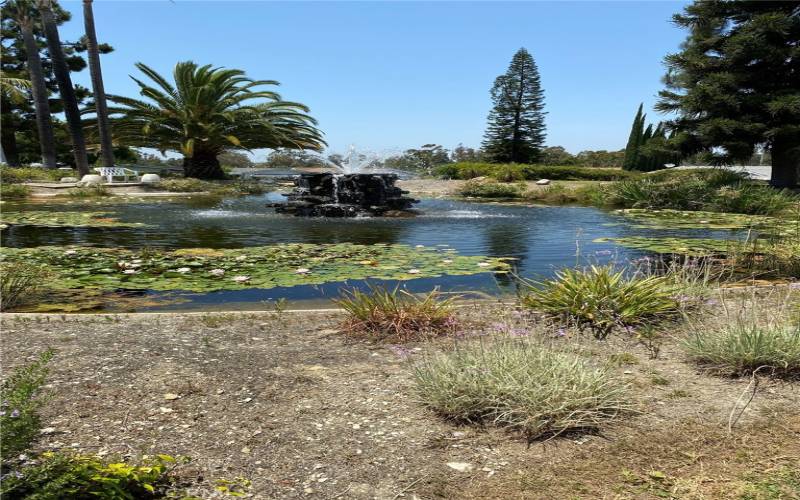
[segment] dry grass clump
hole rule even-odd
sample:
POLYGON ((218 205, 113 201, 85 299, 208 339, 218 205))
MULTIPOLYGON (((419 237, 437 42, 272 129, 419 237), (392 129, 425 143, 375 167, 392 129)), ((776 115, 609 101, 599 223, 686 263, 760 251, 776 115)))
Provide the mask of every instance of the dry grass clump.
POLYGON ((399 288, 389 289, 379 286, 370 286, 368 294, 356 288, 343 291, 341 296, 333 301, 345 310, 348 316, 341 328, 347 334, 378 341, 403 342, 420 340, 454 333, 458 322, 453 313, 453 297, 443 298, 438 289, 421 296, 417 296, 399 288))
POLYGON ((6 311, 25 304, 33 300, 46 282, 48 275, 46 271, 39 267, 23 263, 16 263, 12 264, 4 263, 0 265, 0 310, 6 311))
POLYGON ((595 429, 610 419, 633 410, 633 405, 627 396, 627 385, 617 380, 606 370, 593 367, 577 356, 554 351, 524 340, 505 339, 489 344, 480 343, 460 346, 452 352, 435 354, 415 365, 413 369, 417 394, 423 403, 444 417, 460 423, 489 423, 522 431, 529 441, 570 431, 595 429))
POLYGON ((738 376, 752 373, 757 370, 761 373, 781 377, 800 377, 800 328, 796 325, 760 325, 754 322, 736 322, 715 330, 694 333, 684 342, 689 356, 712 372, 738 376))

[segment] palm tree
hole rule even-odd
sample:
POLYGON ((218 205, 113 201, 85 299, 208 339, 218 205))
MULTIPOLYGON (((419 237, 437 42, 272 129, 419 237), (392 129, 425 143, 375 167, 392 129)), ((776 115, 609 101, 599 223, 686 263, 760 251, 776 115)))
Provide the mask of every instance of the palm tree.
POLYGON ((88 59, 97 117, 97 122, 100 139, 102 163, 104 167, 114 167, 114 158, 111 132, 100 62, 99 51, 95 29, 92 5, 92 0, 83 0, 84 21, 87 40, 88 59))
POLYGON ((52 0, 36 0, 43 26, 50 56, 69 128, 72 141, 73 151, 77 170, 80 175, 87 175, 89 171, 85 142, 77 100, 67 64, 63 52, 57 26, 52 8, 52 0))
MULTIPOLYGON (((23 103, 27 100, 29 92, 31 88, 31 82, 22 78, 8 77, 0 72, 0 92, 12 102, 17 103, 23 103)), ((0 144, 0 164, 7 164, 8 160, 5 154, 2 144, 0 144)))
POLYGON ((277 81, 248 79, 241 70, 199 66, 192 61, 176 63, 173 74, 174 84, 146 65, 138 62, 135 66, 155 84, 151 85, 132 77, 140 88, 140 94, 151 102, 108 94, 108 99, 121 106, 108 108, 110 113, 119 117, 113 119, 115 134, 120 141, 136 147, 150 147, 163 151, 177 151, 184 155, 184 176, 207 179, 225 178, 218 159, 218 154, 230 150, 250 150, 258 148, 280 148, 320 150, 325 144, 313 118, 306 114, 310 110, 302 104, 282 100, 278 93, 268 90, 258 90, 262 86, 279 85, 277 81))
POLYGON ((48 99, 49 95, 46 85, 38 46, 33 32, 34 26, 33 12, 31 4, 25 0, 19 0, 15 3, 13 11, 15 19, 20 28, 24 44, 30 80, 29 84, 34 103, 38 135, 43 165, 47 168, 56 168, 56 161, 55 142, 48 99))

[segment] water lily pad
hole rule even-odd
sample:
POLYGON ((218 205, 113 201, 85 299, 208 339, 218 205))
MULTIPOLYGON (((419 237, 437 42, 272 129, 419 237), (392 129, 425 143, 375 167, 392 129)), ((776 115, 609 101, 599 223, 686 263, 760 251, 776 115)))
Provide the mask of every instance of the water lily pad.
POLYGON ((677 254, 697 256, 718 253, 724 253, 731 247, 731 241, 718 239, 694 238, 660 237, 654 237, 632 236, 633 237, 611 238, 600 238, 593 240, 600 243, 609 242, 630 248, 663 254, 677 254))
POLYGON ((53 275, 51 286, 58 289, 145 290, 182 290, 198 292, 252 288, 273 288, 372 278, 391 280, 399 280, 434 277, 444 275, 467 275, 488 272, 506 272, 511 268, 503 259, 445 253, 434 247, 416 248, 406 245, 306 244, 290 244, 218 250, 199 249, 168 251, 134 250, 114 248, 66 247, 0 248, 0 260, 10 262, 24 261, 46 267, 53 275), (445 267, 440 264, 446 254, 448 263, 445 267), (375 264, 365 265, 366 260, 375 264))
POLYGON ((0 216, 0 225, 24 225, 48 227, 144 227, 146 224, 121 222, 111 216, 110 212, 84 211, 36 211, 27 210, 23 211, 4 211, 0 216))

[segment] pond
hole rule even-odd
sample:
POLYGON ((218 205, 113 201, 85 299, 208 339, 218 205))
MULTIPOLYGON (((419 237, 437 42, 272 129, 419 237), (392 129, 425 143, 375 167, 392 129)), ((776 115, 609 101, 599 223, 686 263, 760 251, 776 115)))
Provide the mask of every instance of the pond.
MULTIPOLYGON (((224 199, 195 198, 176 201, 112 203, 103 200, 69 205, 54 203, 4 204, 3 211, 104 211, 126 225, 120 227, 44 227, 14 225, 2 231, 3 247, 29 248, 43 246, 82 246, 137 249, 180 249, 197 248, 236 249, 293 243, 315 244, 406 245, 412 248, 445 248, 457 255, 510 258, 511 273, 487 272, 429 277, 405 276, 401 284, 412 292, 428 291, 438 286, 442 291, 494 296, 513 293, 515 286, 511 274, 532 278, 548 277, 559 268, 589 263, 623 262, 646 255, 642 251, 624 248, 609 242, 595 242, 600 238, 624 238, 634 236, 713 238, 730 237, 729 231, 696 228, 656 229, 638 226, 619 214, 594 208, 480 203, 443 199, 423 199, 417 206, 422 215, 412 218, 311 219, 278 214, 264 205, 284 199, 279 193, 224 199)), ((148 302, 134 305, 124 302, 118 307, 123 310, 206 310, 263 309, 266 303, 286 299, 296 307, 327 307, 343 286, 365 286, 365 280, 336 280, 327 282, 263 288, 246 286, 236 290, 190 291, 147 291, 148 302)), ((106 310, 116 309, 112 302, 102 304, 106 310)), ((397 280, 369 280, 394 285, 397 280)))

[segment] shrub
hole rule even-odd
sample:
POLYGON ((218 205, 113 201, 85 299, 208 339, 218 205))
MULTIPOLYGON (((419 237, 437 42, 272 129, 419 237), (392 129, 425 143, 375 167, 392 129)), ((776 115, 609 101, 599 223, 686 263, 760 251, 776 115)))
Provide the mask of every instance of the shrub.
POLYGON ((31 189, 27 186, 20 184, 4 184, 0 184, 0 198, 7 199, 20 199, 28 197, 31 193, 31 189))
POLYGON ((6 468, 9 462, 14 461, 19 454, 27 450, 40 435, 41 422, 38 411, 43 403, 41 390, 46 378, 48 371, 47 365, 54 355, 54 350, 47 350, 41 354, 36 361, 15 370, 4 382, 0 388, 0 429, 2 430, 3 468, 6 468))
POLYGON ((478 177, 488 176, 504 182, 523 180, 538 180, 544 178, 555 180, 584 180, 611 181, 639 177, 640 173, 611 168, 604 168, 569 166, 528 165, 516 164, 496 164, 465 162, 444 165, 436 169, 436 174, 441 177, 466 180, 478 177))
POLYGON ((419 340, 431 337, 453 333, 457 325, 453 312, 453 297, 443 299, 440 292, 436 290, 419 297, 397 287, 391 290, 378 286, 369 286, 369 293, 365 293, 355 288, 343 291, 339 299, 333 301, 345 310, 348 316, 342 326, 344 333, 380 341, 394 341, 401 342, 419 340))
POLYGON ((227 190, 232 194, 237 195, 251 195, 262 194, 268 191, 267 186, 257 180, 249 180, 241 179, 226 185, 227 190))
POLYGON ((522 281, 523 286, 529 291, 521 297, 522 303, 526 306, 577 325, 581 328, 588 327, 596 338, 605 338, 616 326, 625 327, 638 325, 645 321, 678 313, 678 304, 671 296, 671 289, 663 277, 625 278, 625 270, 617 271, 611 266, 592 266, 586 270, 568 269, 558 272, 555 279, 538 282, 522 281))
POLYGON ((35 181, 43 181, 47 182, 60 180, 60 178, 66 176, 64 171, 30 167, 18 167, 0 166, 0 179, 3 184, 10 184, 35 181))
POLYGON ((748 374, 762 367, 774 376, 791 377, 800 376, 800 327, 794 325, 782 324, 763 326, 752 320, 743 319, 712 330, 694 333, 685 342, 685 347, 690 357, 712 372, 731 375, 743 375, 748 374))
POLYGON ((779 191, 769 187, 752 184, 743 174, 721 169, 685 170, 661 171, 640 178, 620 181, 603 187, 605 198, 604 204, 628 208, 670 209, 685 210, 701 210, 763 215, 777 214, 798 202, 798 198, 787 190, 779 191))
POLYGON ((21 262, 0 264, 0 310, 5 311, 9 310, 26 303, 33 299, 41 287, 46 281, 48 274, 45 270, 39 267, 21 262))
POLYGON ((67 193, 68 197, 81 199, 84 198, 107 197, 113 195, 105 185, 95 185, 93 186, 87 186, 70 189, 67 193))
POLYGON ((215 184, 210 182, 192 178, 172 178, 161 180, 158 184, 158 188, 171 192, 200 192, 212 190, 215 188, 215 184))
POLYGON ((53 499, 60 498, 83 499, 124 499, 163 498, 173 489, 175 481, 170 472, 177 459, 166 455, 159 455, 153 458, 145 458, 141 464, 135 465, 123 462, 106 463, 96 456, 45 452, 33 464, 22 467, 14 474, 9 474, 4 478, 0 492, 9 498, 30 498, 53 499))
POLYGON ((626 396, 627 386, 619 382, 604 370, 591 367, 576 356, 552 351, 522 340, 503 339, 490 344, 475 344, 457 347, 453 352, 436 354, 416 364, 413 369, 418 397, 426 405, 444 417, 460 423, 492 423, 524 432, 529 441, 545 436, 557 435, 567 431, 592 429, 623 412, 634 409, 626 396))
POLYGON ((503 198, 507 199, 514 198, 518 198, 522 196, 525 188, 524 184, 505 184, 492 181, 486 181, 470 180, 463 185, 458 191, 460 195, 468 197, 485 198, 503 198))

